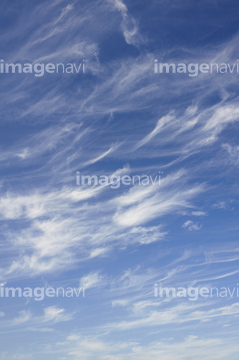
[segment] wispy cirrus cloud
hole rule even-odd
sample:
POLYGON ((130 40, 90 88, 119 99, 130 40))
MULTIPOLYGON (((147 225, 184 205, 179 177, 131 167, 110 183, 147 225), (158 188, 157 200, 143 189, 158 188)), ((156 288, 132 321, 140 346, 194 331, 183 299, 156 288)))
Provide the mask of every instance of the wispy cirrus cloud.
POLYGON ((239 311, 237 298, 211 299, 192 303, 184 299, 155 299, 153 291, 155 283, 160 282, 166 286, 236 286, 238 253, 236 211, 218 211, 236 209, 238 148, 237 134, 239 113, 238 102, 238 77, 237 73, 207 74, 191 77, 186 74, 153 74, 154 59, 164 62, 208 63, 215 62, 233 65, 238 57, 237 4, 224 1, 195 3, 174 1, 129 2, 118 0, 83 2, 57 0, 38 4, 33 2, 1 4, 1 25, 2 59, 9 62, 76 63, 86 60, 86 74, 47 74, 38 78, 31 74, 1 74, 1 120, 0 131, 1 153, 0 207, 1 255, 0 281, 7 284, 70 283, 84 284, 88 290, 83 303, 69 299, 45 300, 44 305, 30 301, 24 304, 16 299, 1 299, 1 333, 3 340, 0 359, 40 358, 130 360, 152 358, 185 360, 200 356, 212 360, 238 358, 238 340, 233 333, 239 311), (136 185, 111 189, 107 186, 77 187, 75 180, 76 171, 89 175, 133 175, 136 170, 138 175, 162 176, 160 184, 144 186, 136 185), (14 338, 16 332, 22 333, 20 350, 14 338))

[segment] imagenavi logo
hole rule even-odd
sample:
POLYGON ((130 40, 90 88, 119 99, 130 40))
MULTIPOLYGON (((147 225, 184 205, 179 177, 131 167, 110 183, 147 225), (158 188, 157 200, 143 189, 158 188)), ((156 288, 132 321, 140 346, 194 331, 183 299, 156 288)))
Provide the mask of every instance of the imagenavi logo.
POLYGON ((221 74, 239 74, 239 59, 234 63, 219 63, 221 64, 215 63, 182 63, 184 62, 178 63, 164 63, 160 62, 156 58, 154 61, 154 74, 186 74, 191 77, 196 77, 201 74, 210 74, 214 73, 221 74))
POLYGON ((73 63, 66 63, 68 64, 60 63, 39 63, 41 62, 33 63, 9 63, 4 61, 6 60, 2 59, 0 61, 0 74, 34 74, 35 77, 43 77, 46 73, 51 74, 55 73, 56 74, 74 74, 85 73, 86 69, 86 64, 87 60, 82 60, 79 64, 73 63))

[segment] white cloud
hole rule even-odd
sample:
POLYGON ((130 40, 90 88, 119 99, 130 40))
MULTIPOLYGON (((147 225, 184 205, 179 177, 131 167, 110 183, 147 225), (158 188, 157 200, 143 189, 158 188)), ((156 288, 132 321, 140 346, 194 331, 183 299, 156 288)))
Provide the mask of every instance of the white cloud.
POLYGON ((57 306, 51 306, 44 309, 44 314, 42 318, 42 321, 45 322, 51 322, 55 323, 64 321, 68 321, 72 319, 72 315, 70 314, 66 314, 64 309, 60 308, 57 306))
POLYGON ((189 200, 196 196, 204 190, 203 186, 192 187, 189 189, 185 189, 177 188, 176 183, 174 188, 167 191, 162 190, 157 193, 149 198, 142 201, 137 205, 125 210, 120 210, 116 213, 114 217, 114 221, 121 226, 133 226, 145 223, 151 220, 173 212, 178 210, 182 208, 186 208, 191 206, 189 200))
POLYGON ((224 144, 223 143, 222 148, 226 150, 229 155, 229 158, 232 164, 234 164, 238 165, 239 163, 239 146, 233 145, 235 146, 228 144, 224 144))
POLYGON ((80 281, 80 285, 83 286, 84 286, 85 289, 91 289, 89 288, 99 287, 105 284, 106 282, 106 280, 104 276, 99 274, 99 272, 91 272, 93 273, 89 273, 89 274, 82 277, 81 277, 80 281))
POLYGON ((197 224, 198 223, 193 223, 193 221, 189 220, 187 220, 183 225, 182 227, 190 231, 200 230, 202 226, 197 224))
POLYGON ((14 324, 16 325, 20 325, 24 323, 28 322, 32 319, 32 315, 30 311, 28 311, 24 310, 20 312, 18 317, 13 320, 14 324))
POLYGON ((121 341, 111 341, 101 340, 95 337, 91 336, 72 335, 67 338, 65 343, 61 345, 66 347, 68 355, 71 358, 75 360, 85 358, 83 359, 92 360, 95 358, 96 354, 100 360, 122 360, 126 359, 133 360, 142 360, 154 358, 165 360, 177 359, 180 360, 187 360, 198 357, 198 353, 209 360, 225 359, 228 355, 234 359, 239 349, 235 338, 228 339, 226 338, 222 339, 215 337, 205 337, 194 335, 193 331, 190 335, 186 336, 180 340, 175 340, 165 336, 161 341, 150 341, 147 345, 143 345, 138 341, 129 340, 121 341))

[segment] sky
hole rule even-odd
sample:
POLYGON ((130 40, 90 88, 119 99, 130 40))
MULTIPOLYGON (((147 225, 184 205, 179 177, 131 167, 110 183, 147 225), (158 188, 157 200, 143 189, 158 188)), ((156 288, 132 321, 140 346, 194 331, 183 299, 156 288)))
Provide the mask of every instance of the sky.
POLYGON ((32 0, 10 1, 2 0, 0 6, 0 100, 0 346, 0 360, 97 360, 199 360, 238 360, 239 284, 238 202, 239 128, 239 61, 239 5, 237 0, 136 0, 40 1, 32 0), (154 72, 155 61, 166 64, 227 64, 236 71, 191 72, 154 72), (57 289, 57 288, 80 290, 79 296, 46 296, 40 300, 33 296, 6 297, 2 291, 6 288, 57 289), (154 288, 219 289, 220 296, 156 296, 154 288), (107 184, 107 180, 94 184, 77 184, 77 174, 103 179, 144 178, 145 182, 107 184), (10 63, 28 67, 28 71, 5 72, 1 66, 10 63), (64 64, 58 71, 42 71, 41 64, 64 64))

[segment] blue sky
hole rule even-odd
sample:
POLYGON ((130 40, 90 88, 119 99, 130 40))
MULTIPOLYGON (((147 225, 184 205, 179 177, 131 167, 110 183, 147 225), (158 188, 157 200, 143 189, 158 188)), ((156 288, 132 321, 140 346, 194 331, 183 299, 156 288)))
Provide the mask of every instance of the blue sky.
POLYGON ((37 301, 33 298, 0 298, 0 360, 32 359, 61 360, 141 360, 149 359, 172 360, 194 360, 204 358, 208 360, 238 360, 238 337, 239 296, 203 298, 191 302, 188 298, 159 298, 154 296, 154 283, 169 287, 213 287, 234 289, 239 287, 238 202, 239 128, 238 73, 201 73, 193 77, 183 73, 154 74, 154 60, 164 63, 235 64, 239 58, 238 47, 239 36, 238 27, 239 3, 234 0, 168 1, 164 0, 136 1, 111 0, 93 1, 3 1, 0 5, 0 22, 1 58, 6 63, 79 64, 86 60, 86 73, 47 73, 38 77, 31 73, 2 73, 0 89, 1 106, 0 137, 0 226, 1 230, 0 255, 0 284, 4 287, 85 287, 85 297, 55 297, 37 301), (161 176, 160 185, 122 185, 115 190, 108 186, 76 186, 76 171, 87 176, 118 175, 161 176))

